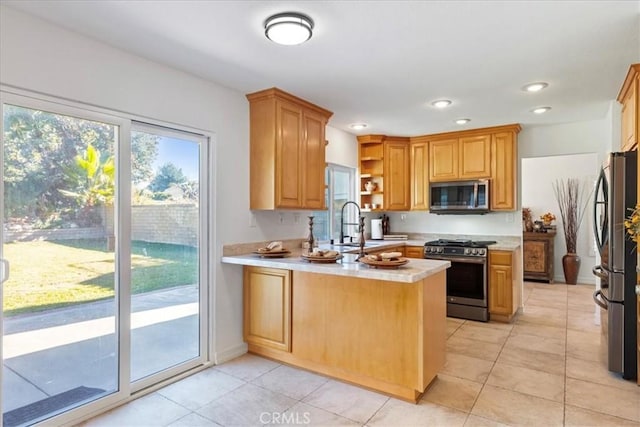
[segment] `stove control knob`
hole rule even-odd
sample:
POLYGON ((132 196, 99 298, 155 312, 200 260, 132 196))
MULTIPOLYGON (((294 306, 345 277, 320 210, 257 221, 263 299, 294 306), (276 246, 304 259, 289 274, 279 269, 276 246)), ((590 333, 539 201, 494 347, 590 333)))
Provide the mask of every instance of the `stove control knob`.
POLYGON ((443 249, 442 247, 438 247, 437 250, 438 253, 443 253, 443 249))
POLYGON ((469 248, 465 248, 467 249, 464 249, 464 254, 466 255, 470 255, 471 251, 469 248))
POLYGON ((483 256, 486 254, 486 250, 484 249, 478 249, 478 255, 483 256))
POLYGON ((477 255, 478 253, 478 251, 475 247, 473 250, 472 248, 472 253, 473 255, 477 255))
POLYGON ((424 250, 425 253, 427 253, 431 252, 431 247, 425 247, 424 250))

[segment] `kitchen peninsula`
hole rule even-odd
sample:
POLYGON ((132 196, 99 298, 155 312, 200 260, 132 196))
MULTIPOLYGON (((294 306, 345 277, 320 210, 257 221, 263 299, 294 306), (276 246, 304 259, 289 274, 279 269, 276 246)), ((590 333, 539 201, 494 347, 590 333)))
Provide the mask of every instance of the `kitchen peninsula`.
POLYGON ((451 264, 447 261, 411 259, 408 264, 394 270, 373 269, 357 262, 355 254, 344 254, 339 262, 327 264, 308 263, 295 253, 288 257, 264 259, 254 255, 223 256, 222 263, 242 265, 244 269, 244 337, 250 352, 389 394, 407 400, 416 402, 444 365, 446 336, 446 270, 451 264))

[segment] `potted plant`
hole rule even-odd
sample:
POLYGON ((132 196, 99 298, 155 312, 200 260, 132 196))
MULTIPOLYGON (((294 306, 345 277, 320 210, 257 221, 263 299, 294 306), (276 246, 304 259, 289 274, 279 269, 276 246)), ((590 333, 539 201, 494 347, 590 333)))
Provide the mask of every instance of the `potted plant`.
POLYGON ((579 229, 590 197, 590 193, 587 186, 583 185, 578 178, 570 178, 566 180, 556 180, 553 186, 554 192, 559 208, 565 240, 567 253, 563 256, 562 261, 565 280, 566 284, 576 284, 580 265, 580 259, 577 253, 577 238, 579 229))

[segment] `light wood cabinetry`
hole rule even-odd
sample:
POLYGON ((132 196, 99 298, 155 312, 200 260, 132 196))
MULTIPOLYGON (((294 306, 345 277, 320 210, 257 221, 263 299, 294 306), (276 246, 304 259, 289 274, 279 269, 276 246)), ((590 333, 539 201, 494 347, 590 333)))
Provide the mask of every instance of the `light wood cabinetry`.
POLYGON ((389 137, 384 143, 384 175, 386 190, 383 197, 385 210, 397 210, 404 211, 409 210, 411 204, 410 199, 409 177, 410 175, 409 161, 410 151, 408 138, 393 138, 389 137))
POLYGON ((520 291, 518 288, 518 268, 515 259, 517 252, 494 250, 490 250, 489 255, 489 265, 488 300, 490 319, 492 320, 510 322, 519 307, 520 291))
POLYGON ((409 169, 410 155, 409 138, 389 137, 381 135, 358 136, 359 146, 360 178, 360 206, 364 211, 387 210, 409 210, 410 206, 409 169), (367 189, 366 184, 371 181, 375 186, 374 190, 367 189), (372 208, 366 208, 367 203, 372 208))
POLYGON ((490 209, 494 211, 511 211, 516 209, 517 205, 517 178, 516 174, 517 158, 517 151, 516 130, 494 133, 491 139, 491 172, 490 195, 490 209))
POLYGON ((556 234, 555 232, 540 233, 538 232, 523 232, 523 270, 525 279, 545 280, 549 283, 553 283, 554 273, 554 241, 556 234))
POLYGON ((460 149, 459 150, 460 156, 459 179, 470 179, 489 178, 491 174, 491 135, 474 135, 476 136, 462 137, 459 140, 460 149))
POLYGON ((325 127, 332 113, 320 107, 275 88, 246 95, 250 105, 250 209, 324 209, 325 131, 325 127))
POLYGON ((370 254, 376 254, 392 252, 398 252, 402 254, 401 256, 406 256, 406 248, 403 244, 403 246, 391 247, 386 247, 383 249, 369 249, 365 248, 365 253, 370 254))
POLYGON ((621 151, 627 151, 637 149, 640 130, 640 64, 633 64, 630 68, 621 89, 617 99, 622 104, 621 115, 622 119, 621 132, 621 151))
POLYGON ((429 153, 428 141, 420 142, 415 142, 412 140, 410 144, 410 183, 411 199, 410 210, 429 210, 429 177, 428 173, 429 169, 428 157, 429 153))
POLYGON ((422 246, 406 246, 405 249, 405 256, 409 258, 417 258, 421 259, 424 258, 424 247, 422 246))
POLYGON ((486 178, 490 177, 491 171, 491 135, 472 135, 456 138, 430 141, 430 150, 429 154, 430 162, 430 181, 441 181, 464 180, 486 178))
POLYGON ((244 340, 248 343, 288 352, 291 352, 291 272, 286 270, 260 267, 244 266, 243 298, 244 302, 244 325, 243 330, 244 340))
POLYGON ((361 182, 361 206, 377 204, 377 210, 429 210, 429 181, 437 182, 480 179, 490 179, 490 209, 497 211, 514 211, 517 207, 517 135, 521 128, 518 124, 405 138, 376 135, 358 136, 361 182), (373 191, 367 191, 364 186, 367 181, 375 182, 378 187, 373 191), (409 152, 405 147, 409 141, 409 152))
POLYGON ((459 157, 458 151, 459 149, 458 138, 435 141, 431 141, 429 145, 429 177, 431 181, 448 181, 458 179, 459 173, 458 165, 459 157))

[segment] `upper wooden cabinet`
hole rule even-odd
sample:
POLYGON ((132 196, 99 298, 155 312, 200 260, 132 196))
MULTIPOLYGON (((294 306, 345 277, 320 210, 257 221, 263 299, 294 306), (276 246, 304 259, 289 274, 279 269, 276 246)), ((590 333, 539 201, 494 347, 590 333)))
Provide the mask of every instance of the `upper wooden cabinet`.
POLYGON ((519 128, 508 131, 500 132, 491 135, 491 173, 490 196, 490 209, 494 211, 511 211, 516 209, 517 205, 517 199, 516 195, 517 183, 516 169, 517 163, 517 144, 516 135, 519 128))
POLYGON ((484 135, 476 135, 440 140, 435 140, 430 142, 430 181, 444 181, 489 178, 491 174, 490 162, 491 160, 491 134, 484 135))
POLYGON ((640 64, 632 64, 617 99, 622 105, 621 115, 622 119, 621 134, 621 150, 626 151, 637 149, 640 130, 640 64))
POLYGON ((428 142, 417 142, 411 141, 410 148, 410 172, 411 210, 429 210, 429 174, 428 176, 429 166, 428 161, 429 149, 428 142))
POLYGON ((325 126, 333 113, 276 88, 273 88, 246 95, 250 105, 250 209, 272 210, 277 209, 324 209, 325 133, 325 126))
POLYGON ((410 157, 409 138, 397 137, 389 137, 382 135, 366 135, 358 137, 359 145, 360 177, 360 196, 361 208, 366 211, 375 210, 410 210, 410 198, 409 177, 410 173, 410 157), (367 189, 366 184, 370 181, 375 185, 375 189, 367 189))
POLYGON ((410 197, 409 179, 410 173, 410 151, 408 138, 393 138, 389 137, 384 143, 384 177, 386 190, 383 197, 385 210, 409 210, 411 204, 410 197))

